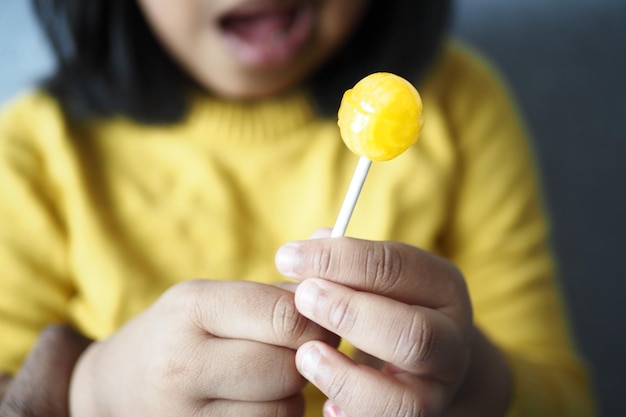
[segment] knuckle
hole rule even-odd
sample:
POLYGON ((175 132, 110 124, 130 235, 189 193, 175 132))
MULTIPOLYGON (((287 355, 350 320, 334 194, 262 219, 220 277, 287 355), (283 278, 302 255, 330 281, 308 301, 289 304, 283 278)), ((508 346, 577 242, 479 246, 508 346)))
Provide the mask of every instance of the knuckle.
POLYGON ((207 281, 196 279, 181 282, 167 289, 157 302, 171 306, 176 306, 180 304, 186 306, 189 300, 198 300, 198 295, 203 289, 207 281))
POLYGON ((315 276, 322 278, 329 278, 332 274, 334 266, 333 264, 332 247, 329 243, 322 243, 319 247, 314 253, 312 261, 312 269, 315 276))
POLYGON ((168 288, 150 307, 148 311, 155 312, 162 312, 166 311, 170 313, 166 317, 165 323, 172 322, 183 319, 190 320, 195 324, 200 325, 207 316, 207 310, 212 310, 213 306, 213 298, 206 296, 211 294, 205 287, 200 280, 193 280, 178 283, 168 288))
POLYGON ((415 311, 412 316, 409 324, 402 329, 394 354, 394 357, 398 364, 411 369, 418 369, 430 361, 433 352, 435 348, 435 329, 432 323, 423 316, 419 311, 415 311))
MULTIPOLYGON (((146 378, 151 381, 153 389, 160 393, 171 392, 182 394, 186 392, 191 395, 196 395, 190 393, 196 391, 193 384, 202 379, 200 375, 216 375, 216 368, 210 363, 202 359, 195 343, 184 343, 181 341, 173 341, 165 346, 154 346, 151 358, 151 366, 146 371, 146 378)), ((215 391, 215 386, 207 380, 204 388, 208 394, 215 391)))
POLYGON ((169 297, 168 302, 169 302, 177 306, 182 302, 183 310, 185 314, 196 327, 201 328, 203 327, 203 323, 207 322, 207 312, 206 312, 208 304, 202 302, 200 297, 197 296, 198 283, 194 281, 189 281, 177 285, 166 293, 169 297))
POLYGON ((287 294, 279 295, 272 307, 271 316, 272 327, 275 334, 279 339, 284 341, 289 344, 293 344, 303 339, 306 332, 308 321, 306 318, 299 314, 293 300, 293 297, 287 294))
POLYGON ((328 311, 328 321, 332 328, 344 335, 349 334, 354 327, 356 318, 353 310, 351 306, 351 298, 346 294, 331 304, 328 311))
POLYGON ((339 371, 334 374, 331 379, 327 389, 328 397, 337 403, 344 404, 350 404, 353 400, 353 394, 350 389, 351 384, 350 384, 347 372, 339 371))
POLYGON ((365 263, 365 281, 367 289, 374 290, 383 295, 392 291, 398 282, 401 276, 402 266, 402 256, 400 256, 399 249, 394 245, 387 242, 382 243, 378 242, 370 242, 367 246, 365 253, 366 258, 365 263))

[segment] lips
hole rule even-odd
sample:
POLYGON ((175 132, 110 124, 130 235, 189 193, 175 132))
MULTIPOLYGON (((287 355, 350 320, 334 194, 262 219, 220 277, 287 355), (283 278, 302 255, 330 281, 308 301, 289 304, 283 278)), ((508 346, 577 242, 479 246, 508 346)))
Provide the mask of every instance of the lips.
POLYGON ((311 36, 313 27, 312 10, 306 6, 267 6, 263 7, 250 7, 229 11, 219 20, 219 26, 228 47, 236 58, 248 65, 261 68, 277 66, 287 63, 295 58, 311 36))

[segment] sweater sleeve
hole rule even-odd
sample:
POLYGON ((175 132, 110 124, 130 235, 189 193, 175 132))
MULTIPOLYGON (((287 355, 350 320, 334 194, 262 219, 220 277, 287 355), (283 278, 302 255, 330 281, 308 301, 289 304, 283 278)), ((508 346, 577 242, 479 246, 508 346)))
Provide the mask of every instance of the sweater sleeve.
POLYGON ((442 104, 449 115, 458 153, 458 170, 450 221, 444 244, 447 254, 465 274, 473 304, 475 323, 502 350, 508 359, 513 376, 513 397, 507 417, 530 416, 593 416, 593 402, 586 370, 575 349, 568 327, 564 304, 555 277, 555 268, 549 242, 549 233, 532 155, 519 115, 498 75, 476 55, 458 51, 451 59, 445 85, 439 88, 450 92, 450 97, 442 96, 442 104))
POLYGON ((42 328, 49 324, 67 321, 67 305, 72 293, 67 274, 66 239, 62 217, 56 204, 57 191, 46 172, 46 158, 36 144, 33 132, 52 131, 56 122, 49 112, 38 112, 39 100, 33 95, 22 99, 10 108, 4 110, 0 118, 0 336, 0 372, 15 373, 37 338, 42 328))

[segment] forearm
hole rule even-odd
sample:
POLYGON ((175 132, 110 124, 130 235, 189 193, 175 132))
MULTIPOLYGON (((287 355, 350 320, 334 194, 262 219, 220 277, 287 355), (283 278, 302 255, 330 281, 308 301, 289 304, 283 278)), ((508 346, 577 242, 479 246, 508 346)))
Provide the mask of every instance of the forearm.
POLYGON ((51 326, 43 331, 35 346, 27 358, 19 373, 13 378, 7 377, 0 380, 0 392, 4 390, 0 404, 0 416, 5 417, 65 417, 69 417, 68 400, 68 394, 69 384, 74 365, 81 354, 91 341, 67 326, 51 326))

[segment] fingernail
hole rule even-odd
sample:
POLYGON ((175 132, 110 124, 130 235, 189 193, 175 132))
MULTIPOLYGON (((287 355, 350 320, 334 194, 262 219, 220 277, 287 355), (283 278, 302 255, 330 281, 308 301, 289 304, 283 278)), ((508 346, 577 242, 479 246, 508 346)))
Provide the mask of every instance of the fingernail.
POLYGON ((293 278, 300 278, 300 275, 295 270, 296 266, 301 260, 298 250, 298 243, 291 242, 280 247, 275 256, 275 263, 278 270, 282 275, 293 278))
POLYGON ((322 292, 321 288, 315 283, 309 279, 301 283, 296 291, 295 301, 298 311, 305 316, 311 318, 317 304, 318 306, 322 292))
POLYGON ((317 347, 311 347, 306 353, 303 358, 301 362, 301 368, 300 370, 302 374, 306 379, 311 380, 316 375, 319 364, 321 360, 322 355, 320 351, 317 347))

